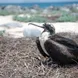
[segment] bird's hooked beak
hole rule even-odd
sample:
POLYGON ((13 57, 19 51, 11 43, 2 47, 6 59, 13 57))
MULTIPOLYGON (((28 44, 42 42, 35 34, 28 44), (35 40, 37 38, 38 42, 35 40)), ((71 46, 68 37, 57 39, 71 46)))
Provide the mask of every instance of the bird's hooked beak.
POLYGON ((44 29, 46 28, 41 26, 31 23, 27 24, 29 25, 33 25, 37 27, 39 27, 44 29))
POLYGON ((42 33, 46 31, 46 28, 42 26, 37 25, 32 23, 27 24, 29 25, 33 25, 37 27, 43 28, 44 29, 42 33))

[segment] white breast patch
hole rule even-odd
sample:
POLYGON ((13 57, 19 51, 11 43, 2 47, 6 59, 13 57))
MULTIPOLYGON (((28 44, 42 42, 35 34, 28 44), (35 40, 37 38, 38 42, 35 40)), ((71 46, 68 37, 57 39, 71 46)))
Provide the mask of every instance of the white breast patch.
POLYGON ((45 41, 48 40, 49 33, 47 32, 46 32, 42 34, 39 38, 41 46, 44 52, 48 55, 49 55, 46 50, 44 46, 45 41))

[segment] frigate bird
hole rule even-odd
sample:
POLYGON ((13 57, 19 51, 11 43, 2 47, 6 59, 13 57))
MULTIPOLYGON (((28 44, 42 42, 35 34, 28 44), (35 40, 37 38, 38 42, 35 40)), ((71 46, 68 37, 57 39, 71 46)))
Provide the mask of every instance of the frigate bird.
POLYGON ((78 46, 73 40, 59 35, 55 34, 55 30, 54 26, 49 25, 51 24, 46 24, 46 23, 42 25, 44 26, 39 26, 32 23, 28 23, 38 27, 40 27, 44 29, 40 36, 38 37, 36 41, 37 45, 38 48, 41 54, 45 57, 51 57, 53 61, 57 63, 62 65, 76 63, 78 62, 78 46))

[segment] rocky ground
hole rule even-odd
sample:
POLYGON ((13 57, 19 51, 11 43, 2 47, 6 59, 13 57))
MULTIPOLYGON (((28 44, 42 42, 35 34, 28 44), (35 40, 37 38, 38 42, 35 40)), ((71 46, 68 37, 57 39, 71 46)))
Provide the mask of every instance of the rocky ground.
MULTIPOLYGON (((17 39, 5 37, 0 37, 0 78, 78 78, 78 65, 72 65, 61 67, 56 64, 54 64, 48 65, 48 63, 44 60, 46 59, 42 57, 39 52, 36 46, 35 39, 25 38, 17 38, 17 39)), ((61 35, 68 37, 70 36, 70 38, 74 39, 77 43, 78 41, 78 36, 73 36, 75 35, 71 36, 73 35, 66 36, 67 34, 65 34, 65 33, 61 35)))

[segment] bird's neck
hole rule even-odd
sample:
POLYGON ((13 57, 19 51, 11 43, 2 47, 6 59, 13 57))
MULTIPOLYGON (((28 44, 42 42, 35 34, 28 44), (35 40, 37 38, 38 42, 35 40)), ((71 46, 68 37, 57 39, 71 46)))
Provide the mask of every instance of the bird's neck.
POLYGON ((50 33, 48 32, 44 32, 44 34, 43 32, 39 38, 40 40, 44 40, 44 41, 48 40, 48 39, 50 35, 50 33))

